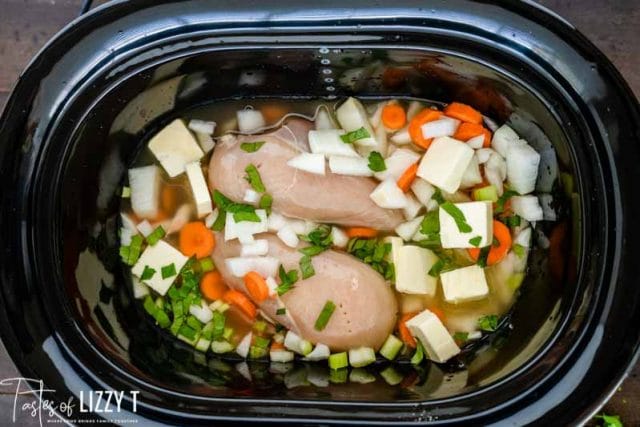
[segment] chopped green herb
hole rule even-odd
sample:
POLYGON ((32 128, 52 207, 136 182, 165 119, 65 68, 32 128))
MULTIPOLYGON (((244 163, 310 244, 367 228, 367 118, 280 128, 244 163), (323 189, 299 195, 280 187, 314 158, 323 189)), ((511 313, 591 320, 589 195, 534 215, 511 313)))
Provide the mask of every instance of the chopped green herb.
POLYGON ((194 316, 190 315, 191 316, 188 316, 186 320, 186 324, 191 328, 197 331, 199 331, 202 329, 202 325, 200 321, 196 318, 194 316))
POLYGON ((370 137, 371 136, 367 130, 363 127, 359 128, 359 129, 352 131, 340 136, 343 142, 349 144, 353 143, 358 140, 370 137))
POLYGON ((523 246, 519 244, 515 244, 512 249, 518 258, 523 259, 526 255, 526 248, 523 246))
POLYGON ((158 241, 164 237, 166 233, 165 232, 164 228, 160 225, 156 227, 152 233, 148 235, 146 239, 149 244, 149 245, 154 246, 158 241))
POLYGON ((416 245, 424 248, 433 249, 437 249, 442 247, 439 233, 435 233, 437 234, 432 234, 423 239, 413 243, 417 244, 416 245))
POLYGON ((463 343, 467 341, 468 339, 468 332, 455 332, 453 336, 454 340, 459 343, 463 343))
POLYGON ((477 323, 479 328, 484 331, 491 332, 495 331, 498 326, 498 315, 487 315, 479 318, 477 323))
POLYGON ((520 226, 521 222, 521 217, 517 215, 511 215, 513 216, 506 217, 504 220, 506 225, 511 228, 515 227, 520 226))
POLYGON ((497 202, 496 203, 496 207, 494 210, 494 215, 496 214, 500 214, 504 212, 506 202, 512 197, 518 195, 518 193, 514 191, 510 190, 508 190, 503 193, 503 195, 499 197, 497 202))
POLYGON ((215 266, 211 258, 206 257, 199 260, 199 262, 200 268, 202 272, 206 272, 211 271, 215 269, 215 266))
POLYGON ((270 210, 272 206, 273 201, 273 197, 269 194, 268 193, 264 193, 261 197, 259 203, 259 207, 262 209, 270 210))
POLYGON ((446 202, 442 204, 439 207, 450 215, 454 220, 458 228, 461 233, 471 233, 472 229, 467 222, 463 212, 456 206, 450 202, 446 202))
POLYGON ((623 427, 623 424, 618 415, 608 415, 604 413, 603 414, 595 416, 596 419, 598 419, 602 420, 602 427, 623 427))
MULTIPOLYGON (((255 212, 255 208, 250 205, 238 203, 235 203, 221 193, 217 190, 214 190, 213 199, 220 211, 220 215, 222 215, 224 210, 233 214, 234 221, 239 222, 243 221, 260 222, 260 217, 255 212)), ((222 226, 226 220, 220 220, 219 216, 212 228, 218 231, 217 228, 219 220, 222 221, 222 226)))
POLYGON ((328 300, 325 304, 318 317, 314 325, 314 327, 317 331, 321 331, 325 328, 329 321, 336 307, 332 301, 328 300))
POLYGON ((375 238, 368 239, 358 238, 353 238, 348 242, 347 251, 370 266, 388 280, 393 280, 395 275, 393 264, 389 262, 386 258, 391 249, 391 245, 375 238))
POLYGON ((249 142, 241 143, 240 148, 244 151, 248 153, 253 153, 259 150, 265 143, 265 141, 257 141, 253 142, 249 142))
POLYGON ((265 331, 267 327, 267 323, 265 321, 259 320, 255 322, 253 326, 253 329, 258 332, 261 333, 265 331))
POLYGON ((181 335, 190 340, 194 340, 196 337, 197 331, 186 325, 182 325, 178 330, 178 334, 181 335))
POLYGON ((483 268, 487 266, 487 259, 492 246, 490 245, 486 246, 481 249, 476 264, 481 267, 483 267, 483 268))
POLYGON ((311 257, 315 256, 323 252, 329 248, 327 247, 320 246, 314 245, 299 249, 299 252, 303 254, 304 255, 311 257))
POLYGON ((133 266, 137 261, 140 255, 142 248, 143 239, 141 235, 136 234, 132 237, 131 242, 129 246, 129 250, 127 262, 128 265, 133 266))
POLYGON ((421 363, 424 358, 424 351, 421 343, 418 340, 416 347, 416 349, 410 361, 411 363, 412 364, 417 365, 421 363))
POLYGON ((246 174, 245 179, 257 193, 264 193, 266 190, 258 170, 255 165, 249 164, 245 169, 246 174))
POLYGON ((386 166, 385 161, 381 154, 376 151, 372 151, 368 157, 368 165, 369 169, 375 172, 380 172, 386 170, 386 166))
POLYGON ((144 281, 148 280, 152 278, 156 272, 156 270, 146 265, 145 265, 144 269, 140 278, 140 280, 144 281))
POLYGON ((255 346, 261 348, 266 348, 269 346, 270 340, 267 338, 266 338, 259 336, 255 336, 255 346))
POLYGON ((310 243, 315 246, 326 248, 330 248, 333 243, 331 232, 331 227, 326 225, 321 225, 306 235, 301 237, 302 240, 310 243))
POLYGON ((276 315, 285 315, 286 313, 286 308, 278 308, 276 311, 276 315))
POLYGON ((177 274, 175 265, 176 264, 172 263, 171 264, 161 267, 161 275, 163 279, 165 279, 176 275, 177 274))
POLYGON ((121 246, 119 249, 119 254, 121 258, 122 261, 127 264, 129 259, 130 250, 129 246, 121 246))
POLYGON ((282 265, 280 265, 278 274, 281 282, 279 286, 275 289, 280 297, 283 295, 294 287, 295 282, 297 282, 298 278, 298 270, 291 270, 287 273, 282 265))
POLYGON ((153 299, 150 295, 147 295, 143 303, 143 307, 147 313, 154 317, 155 314, 157 310, 158 312, 158 308, 155 303, 153 299))
POLYGON ((240 211, 233 213, 233 218, 235 222, 240 222, 244 221, 249 222, 260 222, 261 220, 260 218, 253 209, 251 210, 240 211))
POLYGON ((433 195, 432 194, 432 199, 433 199, 440 205, 446 202, 445 201, 445 200, 440 189, 438 188, 436 188, 436 189, 433 195))
POLYGON ((214 231, 221 231, 225 228, 226 222, 226 211, 219 209, 218 214, 214 222, 210 228, 214 231))
POLYGON ((306 279, 312 277, 315 273, 315 271, 312 263, 312 259, 310 256, 306 255, 301 258, 299 263, 300 267, 300 270, 302 274, 302 279, 306 279))
POLYGON ((158 324, 161 328, 166 328, 170 326, 172 322, 171 321, 168 316, 164 311, 160 310, 158 310, 155 314, 154 318, 158 324))
POLYGON ((440 231, 439 213, 438 210, 434 210, 427 213, 423 219, 420 226, 420 230, 421 234, 428 235, 439 233, 440 231))
POLYGON ((433 264, 428 273, 430 276, 434 277, 438 277, 445 266, 445 262, 443 259, 439 259, 436 263, 433 264))
POLYGON ((469 240, 469 244, 470 244, 475 247, 479 247, 480 244, 482 240, 482 237, 480 236, 476 236, 470 239, 469 240))

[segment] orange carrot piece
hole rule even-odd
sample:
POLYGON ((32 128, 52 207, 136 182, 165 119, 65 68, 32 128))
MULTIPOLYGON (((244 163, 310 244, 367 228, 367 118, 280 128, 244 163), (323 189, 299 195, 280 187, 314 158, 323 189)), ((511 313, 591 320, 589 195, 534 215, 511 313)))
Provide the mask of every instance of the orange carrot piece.
POLYGON ((273 341, 271 344, 270 349, 271 351, 284 350, 285 348, 284 344, 273 341))
POLYGON ((417 344, 414 338, 405 323, 418 313, 412 312, 414 313, 406 313, 402 315, 398 324, 398 331, 401 339, 408 347, 412 348, 416 348, 417 344))
MULTIPOLYGON (((498 244, 492 244, 487 259, 487 265, 495 265, 503 259, 505 258, 512 245, 512 240, 509 228, 500 221, 494 220, 493 223, 493 235, 498 244)), ((467 250, 473 260, 477 261, 481 248, 471 248, 467 250)))
POLYGON ((440 111, 427 108, 423 110, 419 113, 410 121, 408 129, 411 138, 414 144, 424 149, 428 149, 433 139, 434 138, 424 138, 421 127, 425 123, 439 119, 443 115, 440 111))
POLYGON ((456 102, 453 102, 447 106, 444 110, 444 114, 450 117, 455 118, 464 122, 479 124, 482 123, 482 117, 481 113, 476 110, 468 105, 456 102))
POLYGON ((395 104, 386 104, 382 111, 381 118, 382 122, 385 127, 392 130, 397 130, 403 127, 406 123, 406 113, 404 109, 401 105, 395 104))
POLYGON ((228 289, 224 283, 221 274, 216 270, 205 273, 202 277, 200 284, 200 289, 202 294, 207 300, 212 301, 222 298, 224 294, 228 289))
POLYGON ((261 303, 268 298, 269 294, 269 289, 264 278, 258 273, 254 271, 249 271, 244 277, 244 282, 247 290, 250 295, 253 299, 259 303, 261 303))
POLYGON ((180 231, 179 238, 179 250, 185 255, 190 257, 195 256, 198 258, 203 258, 210 255, 215 247, 215 238, 213 232, 205 226, 203 222, 196 221, 196 222, 187 223, 180 231))
POLYGON ((249 299, 249 298, 242 293, 238 291, 232 289, 225 292, 223 296, 223 300, 229 304, 236 306, 246 315, 252 319, 256 317, 257 310, 255 306, 249 299))
POLYGON ((349 238, 359 237, 362 238, 371 238, 377 236, 378 231, 374 229, 366 227, 351 227, 346 229, 346 233, 349 238))
POLYGON ((397 182, 398 187, 404 191, 402 192, 406 192, 409 190, 417 175, 418 163, 414 163, 406 169, 404 173, 400 177, 397 182))
POLYGON ((454 135, 453 138, 466 142, 470 139, 480 135, 484 135, 483 147, 487 148, 490 147, 491 139, 491 132, 485 128, 481 125, 473 123, 463 122, 459 126, 454 135))

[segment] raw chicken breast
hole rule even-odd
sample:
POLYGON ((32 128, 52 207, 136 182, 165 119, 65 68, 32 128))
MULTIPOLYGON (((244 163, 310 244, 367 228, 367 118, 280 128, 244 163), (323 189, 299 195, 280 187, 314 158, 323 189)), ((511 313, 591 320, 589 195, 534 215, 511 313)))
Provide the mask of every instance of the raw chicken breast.
POLYGON ((290 217, 299 218, 321 223, 330 223, 348 226, 365 226, 388 231, 392 230, 404 220, 401 211, 384 209, 376 205, 369 196, 378 184, 372 178, 337 175, 332 173, 327 169, 325 176, 310 173, 287 166, 287 161, 308 149, 307 135, 314 123, 299 119, 291 119, 279 130, 261 135, 226 136, 217 144, 210 162, 208 175, 210 190, 217 189, 235 202, 242 202, 246 190, 250 188, 249 184, 242 178, 247 165, 252 163, 257 167, 268 193, 273 196, 273 210, 290 217), (266 141, 257 152, 247 153, 240 148, 241 142, 266 141))
MULTIPOLYGON (((315 274, 310 278, 296 282, 295 287, 280 297, 286 308, 286 315, 277 315, 278 302, 277 298, 271 298, 258 306, 269 317, 313 343, 322 343, 329 346, 333 351, 340 351, 363 346, 371 347, 377 350, 392 331, 396 321, 397 311, 397 303, 391 287, 380 275, 367 265, 348 254, 332 250, 328 250, 312 258, 315 274), (317 317, 328 300, 334 301, 336 308, 327 325, 322 331, 317 331, 314 327, 317 317)), ((240 245, 237 241, 225 242, 222 236, 219 232, 215 239, 218 243, 212 256, 215 263, 227 284, 231 287, 246 293, 243 280, 234 276, 227 270, 224 262, 225 258, 240 256, 240 245)), ((302 255, 297 249, 287 247, 275 235, 263 234, 255 237, 261 239, 267 239, 269 244, 269 255, 279 259, 287 271, 298 268, 299 261, 302 255)))

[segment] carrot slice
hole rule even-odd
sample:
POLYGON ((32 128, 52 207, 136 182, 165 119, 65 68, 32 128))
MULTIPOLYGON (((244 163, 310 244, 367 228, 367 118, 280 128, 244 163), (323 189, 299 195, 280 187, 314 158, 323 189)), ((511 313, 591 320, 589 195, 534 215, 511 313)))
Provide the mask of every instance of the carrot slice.
POLYGON ((398 187, 404 191, 402 192, 407 192, 410 188, 416 177, 418 168, 418 164, 414 163, 406 169, 400 177, 397 182, 398 187))
MULTIPOLYGON (((492 265, 496 264, 506 257, 508 252, 511 247, 512 241, 509 228, 500 221, 494 220, 493 223, 493 235, 497 243, 492 245, 487 258, 487 265, 492 265)), ((477 261, 481 248, 469 248, 468 252, 472 259, 477 261)))
POLYGON ((285 348, 284 344, 273 341, 271 344, 270 349, 271 351, 278 350, 284 350, 285 348))
POLYGON ((226 302, 232 305, 236 306, 245 314, 252 319, 255 318, 257 310, 255 306, 249 299, 249 298, 242 293, 238 291, 232 289, 227 291, 226 291, 222 298, 226 302))
POLYGON ((478 124, 482 123, 482 117, 481 113, 476 110, 468 105, 456 102, 453 102, 447 106, 444 110, 444 114, 453 118, 466 122, 478 124))
POLYGON ((424 138, 421 127, 425 123, 439 119, 443 115, 440 111, 427 108, 418 113, 410 122, 408 129, 411 138, 414 144, 426 150, 430 145, 433 139, 434 138, 424 138))
POLYGON ((179 238, 179 250, 185 255, 190 257, 195 255, 198 258, 203 258, 209 256, 215 247, 215 238, 211 230, 207 228, 203 222, 196 221, 196 222, 187 223, 180 231, 179 238))
POLYGON ((411 313, 406 313, 402 315, 398 324, 398 331, 401 339, 408 347, 412 348, 416 348, 417 344, 413 336, 406 325, 406 322, 416 315, 417 313, 413 312, 411 313))
POLYGON ((200 289, 202 294, 207 300, 212 301, 222 298, 224 294, 228 289, 224 283, 221 275, 218 270, 214 270, 204 274, 200 282, 200 289))
POLYGON ((454 135, 453 138, 457 139, 461 141, 467 141, 470 139, 480 135, 484 135, 483 147, 487 148, 490 147, 491 139, 491 132, 485 128, 481 125, 473 123, 463 122, 459 126, 454 135))
POLYGON ((359 237, 362 238, 371 238, 377 236, 378 231, 374 229, 366 227, 351 227, 346 229, 346 233, 349 238, 359 237))
POLYGON ((389 129, 393 130, 397 130, 401 128, 405 125, 406 121, 406 114, 404 108, 397 104, 388 104, 382 109, 381 119, 384 126, 389 129))
POLYGON ((244 277, 244 282, 248 292, 253 299, 259 303, 260 303, 267 299, 269 295, 269 289, 264 278, 258 273, 254 271, 249 271, 244 277))

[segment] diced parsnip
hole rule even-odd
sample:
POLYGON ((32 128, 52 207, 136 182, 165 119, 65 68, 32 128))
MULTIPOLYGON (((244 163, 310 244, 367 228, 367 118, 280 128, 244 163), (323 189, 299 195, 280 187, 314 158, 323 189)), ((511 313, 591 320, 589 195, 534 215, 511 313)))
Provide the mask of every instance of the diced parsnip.
POLYGON ((453 136, 455 133, 460 123, 459 120, 447 117, 443 117, 443 118, 425 123, 421 127, 422 134, 425 139, 432 138, 447 136, 453 136))
POLYGON ((244 194, 243 201, 250 204, 254 204, 258 203, 261 197, 259 193, 258 193, 252 189, 247 189, 244 194))
POLYGON ((403 208, 403 212, 406 220, 410 220, 414 219, 420 212, 425 206, 419 202, 415 197, 410 194, 406 194, 407 201, 407 205, 403 208))
POLYGON ((538 196, 540 203, 541 207, 543 211, 543 219, 549 221, 557 221, 557 215, 555 210, 553 206, 553 196, 550 194, 541 194, 538 196))
POLYGON ((399 130, 393 134, 390 138, 391 142, 398 145, 405 145, 411 143, 411 137, 408 130, 408 126, 399 130))
POLYGON ((416 233, 419 229, 421 223, 425 216, 419 216, 412 220, 398 225, 395 229, 396 234, 401 237, 405 241, 411 241, 412 238, 416 233))
POLYGON ((207 185, 199 162, 194 162, 186 165, 185 169, 187 174, 196 206, 197 215, 200 219, 213 211, 211 196, 207 185))
POLYGON ((388 243, 391 245, 391 249, 387 256, 387 260, 392 262, 397 268, 400 251, 404 244, 403 239, 399 237, 395 236, 388 236, 383 239, 383 243, 388 243))
POLYGON ((503 194, 503 181, 505 180, 507 171, 506 163, 500 154, 493 152, 490 156, 484 167, 485 176, 490 184, 495 186, 499 196, 503 194))
POLYGON ((269 354, 270 356, 270 360, 273 362, 285 363, 293 361, 294 359, 295 354, 293 352, 285 350, 270 350, 269 354))
POLYGON ((145 219, 136 225, 137 230, 146 238, 147 237, 153 232, 154 228, 149 222, 149 221, 145 219))
POLYGON ((241 257, 259 256, 263 256, 268 254, 269 249, 268 240, 264 239, 258 239, 253 242, 248 244, 243 244, 241 247, 241 257))
POLYGON ((439 363, 443 363, 458 354, 460 350, 446 328, 434 313, 426 309, 419 314, 408 320, 406 324, 409 330, 421 343, 429 359, 439 363))
POLYGON ((474 154, 474 150, 464 143, 448 137, 434 138, 434 140, 422 159, 418 168, 417 175, 434 185, 450 193, 453 193, 458 190, 463 176, 474 154))
POLYGON ((356 99, 350 96, 336 111, 336 117, 341 126, 345 131, 350 132, 363 128, 369 133, 370 137, 359 139, 355 143, 360 146, 376 147, 379 145, 375 138, 375 135, 372 127, 368 119, 366 111, 361 103, 356 99))
POLYGON ((355 368, 362 367, 366 366, 376 361, 375 351, 371 348, 367 347, 360 347, 358 348, 350 349, 348 352, 348 357, 350 365, 355 368))
POLYGON ((431 296, 435 295, 437 284, 437 278, 431 276, 427 273, 438 260, 438 258, 433 252, 428 249, 410 245, 401 247, 399 250, 397 265, 395 266, 396 282, 396 288, 399 292, 413 294, 418 294, 431 296))
POLYGON ((264 256, 255 256, 253 257, 238 257, 225 259, 225 264, 233 276, 238 277, 244 277, 249 271, 255 271, 263 277, 276 277, 280 263, 277 258, 264 256))
POLYGON ((138 279, 136 276, 131 276, 133 287, 134 298, 137 299, 141 299, 148 295, 149 295, 149 287, 138 279))
POLYGON ((216 122, 211 121, 207 121, 196 119, 191 119, 188 124, 188 128, 192 131, 196 133, 200 133, 208 135, 213 135, 215 131, 216 126, 216 122))
POLYGON ((187 128, 182 120, 176 119, 155 135, 149 142, 148 147, 171 178, 179 175, 185 172, 185 168, 187 164, 198 161, 205 155, 193 135, 187 128))
POLYGON ((489 291, 484 271, 479 265, 472 265, 467 267, 457 269, 441 273, 440 275, 444 297, 447 302, 452 304, 456 304, 483 299, 488 295, 489 291))
POLYGON ((344 248, 348 245, 349 238, 345 232, 339 227, 333 226, 331 229, 331 235, 334 246, 340 248, 344 248))
POLYGON ((408 294, 400 294, 400 309, 401 313, 412 313, 422 311, 425 307, 425 300, 422 295, 408 294))
POLYGON ((506 157, 507 171, 507 178, 511 189, 516 191, 520 194, 527 194, 531 192, 535 189, 536 181, 538 174, 538 169, 540 161, 540 155, 528 144, 513 145, 508 148, 506 157))
POLYGON ((178 276, 178 274, 189 259, 172 246, 161 239, 155 245, 147 247, 131 270, 135 276, 141 277, 146 266, 155 270, 157 272, 150 278, 143 282, 159 294, 164 296, 169 288, 178 276), (173 264, 175 268, 176 274, 162 279, 161 268, 173 264))
POLYGON ((375 173, 375 177, 380 180, 392 179, 397 181, 410 166, 418 162, 420 158, 419 154, 411 150, 403 148, 395 150, 392 155, 385 159, 385 164, 386 168, 384 171, 375 173))
POLYGON ((473 137, 466 141, 467 145, 468 145, 472 148, 477 150, 482 148, 484 144, 485 135, 483 134, 473 137))
MULTIPOLYGON (((185 203, 178 208, 175 213, 173 217, 170 221, 165 231, 167 235, 169 235, 179 231, 190 221, 192 214, 192 204, 185 203)), ((208 216, 214 215, 213 220, 214 222, 217 217, 217 210, 208 216)), ((211 225, 207 226, 210 227, 213 223, 211 221, 211 225)))
POLYGON ((380 207, 388 209, 402 209, 406 207, 408 202, 404 193, 398 186, 395 180, 391 179, 387 179, 379 184, 370 195, 370 198, 380 207))
POLYGON ((333 119, 327 110, 327 108, 323 106, 323 107, 319 109, 315 122, 315 130, 337 129, 337 126, 333 119))
POLYGON ((461 181, 460 188, 466 189, 474 186, 483 182, 483 179, 479 167, 476 156, 473 156, 463 176, 461 181))
POLYGON ((345 143, 340 137, 346 133, 345 131, 336 129, 330 129, 326 130, 310 130, 308 134, 309 144, 311 153, 329 156, 334 156, 359 157, 352 144, 345 143))
POLYGON ((471 228, 471 232, 461 232, 454 218, 441 207, 439 211, 440 229, 440 233, 441 243, 443 248, 464 248, 483 247, 491 244, 493 237, 493 227, 492 206, 491 202, 479 201, 475 202, 459 203, 454 204, 462 213, 466 222, 471 228), (472 244, 470 240, 480 236, 480 242, 476 245, 472 244))
POLYGON ((517 134, 514 130, 507 125, 503 125, 494 132, 492 138, 491 145, 493 149, 499 153, 502 157, 506 157, 507 153, 509 147, 513 145, 520 145, 524 143, 517 134))
POLYGON ((317 361, 324 360, 328 359, 330 355, 330 351, 329 347, 321 343, 317 343, 313 350, 304 357, 303 360, 312 361, 317 361))
POLYGON ((308 341, 303 339, 292 331, 288 331, 285 337, 284 344, 286 348, 299 354, 305 356, 311 353, 313 349, 312 344, 308 341))
POLYGON ((208 307, 204 301, 199 304, 192 304, 189 308, 189 313, 198 319, 201 323, 205 324, 212 320, 213 316, 212 310, 208 307))
POLYGON ((287 161, 287 165, 294 168, 311 173, 321 175, 325 175, 325 158, 323 154, 302 153, 295 157, 294 157, 287 161))
POLYGON ((252 109, 244 109, 242 110, 238 110, 236 114, 238 125, 240 132, 245 133, 249 133, 257 130, 264 127, 266 123, 265 119, 261 111, 252 109))
POLYGON ((160 175, 160 171, 158 167, 152 165, 150 166, 128 169, 129 185, 131 189, 131 195, 130 199, 133 212, 140 218, 154 218, 158 215, 159 209, 160 175))
POLYGON ((491 154, 495 152, 493 149, 489 148, 481 148, 476 150, 475 155, 479 164, 483 164, 487 162, 490 158, 491 154))
POLYGON ((358 176, 371 176, 374 175, 368 165, 368 161, 366 158, 358 157, 336 156, 329 156, 329 168, 332 173, 341 175, 358 176))
POLYGON ((292 248, 297 247, 299 243, 299 239, 296 233, 290 225, 286 225, 280 229, 277 233, 277 235, 284 244, 292 248))
POLYGON ((539 221, 544 219, 544 214, 537 197, 533 195, 527 196, 513 196, 511 199, 511 205, 513 212, 528 221, 539 221))
POLYGON ((245 335, 239 343, 236 348, 236 353, 242 357, 243 358, 247 358, 251 344, 252 337, 252 333, 250 331, 249 333, 245 335))
POLYGON ((225 241, 227 241, 239 238, 250 236, 268 231, 268 228, 266 211, 262 209, 258 209, 254 212, 260 218, 260 222, 244 221, 236 222, 232 213, 226 212, 225 231, 225 241))
POLYGON ((425 207, 435 193, 436 189, 429 183, 423 179, 419 178, 416 178, 410 187, 412 191, 416 197, 425 207))

